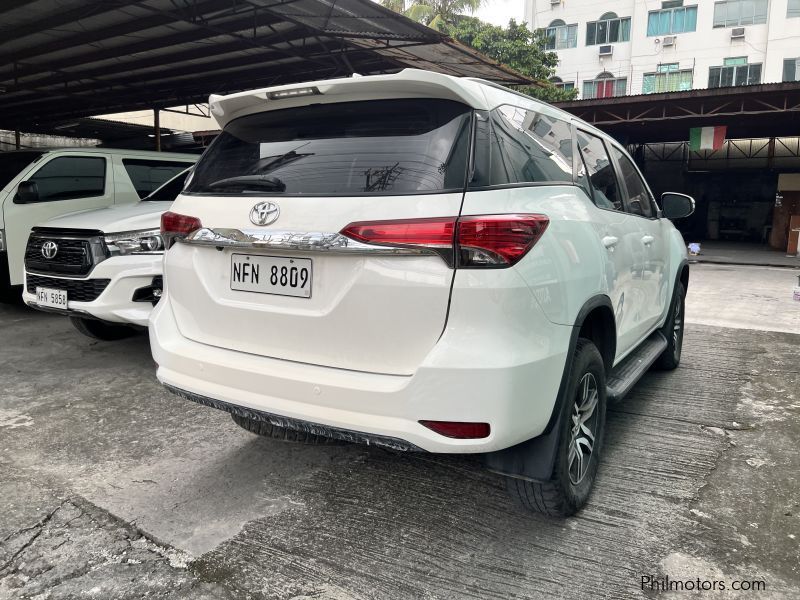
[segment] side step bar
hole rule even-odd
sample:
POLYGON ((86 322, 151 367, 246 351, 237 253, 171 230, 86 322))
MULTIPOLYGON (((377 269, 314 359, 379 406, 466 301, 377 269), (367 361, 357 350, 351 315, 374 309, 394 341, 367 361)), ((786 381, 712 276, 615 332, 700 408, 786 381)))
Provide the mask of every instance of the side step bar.
POLYGON ((636 383, 659 357, 667 347, 667 340, 659 330, 652 334, 633 352, 612 369, 607 380, 607 397, 610 402, 620 401, 631 390, 636 383))

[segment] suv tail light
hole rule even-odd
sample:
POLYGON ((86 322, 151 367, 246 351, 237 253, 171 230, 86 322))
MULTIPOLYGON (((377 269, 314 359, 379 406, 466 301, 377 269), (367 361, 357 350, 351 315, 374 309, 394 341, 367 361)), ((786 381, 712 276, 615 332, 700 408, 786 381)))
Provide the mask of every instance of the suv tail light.
POLYGON ((161 234, 164 240, 165 248, 168 249, 173 245, 175 240, 181 238, 203 227, 199 218, 185 215, 169 211, 162 214, 161 219, 161 234))
POLYGON ((342 235, 366 244, 426 248, 439 253, 450 265, 465 268, 503 268, 515 264, 535 245, 547 228, 549 220, 546 216, 534 214, 510 214, 455 217, 450 217, 351 223, 340 231, 342 235))
POLYGON ((549 224, 549 220, 546 216, 533 214, 512 214, 510 215, 489 215, 460 217, 458 224, 457 249, 459 253, 459 267, 508 267, 519 261, 539 240, 549 224))

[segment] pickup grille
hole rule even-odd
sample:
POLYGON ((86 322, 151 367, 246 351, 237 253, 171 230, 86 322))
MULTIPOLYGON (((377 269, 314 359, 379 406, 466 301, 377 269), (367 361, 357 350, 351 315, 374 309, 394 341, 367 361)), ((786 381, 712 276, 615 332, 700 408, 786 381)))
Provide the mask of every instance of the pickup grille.
POLYGON ((40 230, 35 230, 29 238, 25 253, 25 263, 26 271, 31 272, 79 277, 87 275, 92 269, 94 265, 107 257, 107 250, 101 237, 92 232, 79 236, 72 236, 66 237, 64 232, 40 230), (48 244, 55 244, 57 251, 48 257, 45 252, 48 244))
POLYGON ((35 275, 28 273, 26 276, 26 285, 28 293, 36 294, 36 287, 45 287, 67 291, 67 301, 88 302, 95 301, 106 288, 110 282, 110 279, 88 279, 84 280, 76 279, 66 279, 35 275))

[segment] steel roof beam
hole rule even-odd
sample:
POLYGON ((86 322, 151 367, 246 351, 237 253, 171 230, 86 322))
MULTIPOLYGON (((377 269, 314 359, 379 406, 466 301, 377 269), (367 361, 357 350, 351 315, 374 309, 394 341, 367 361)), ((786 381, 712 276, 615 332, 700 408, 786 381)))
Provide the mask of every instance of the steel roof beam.
MULTIPOLYGON (((200 43, 209 40, 207 32, 194 29, 160 37, 158 41, 148 39, 113 48, 97 49, 93 52, 64 59, 50 61, 40 64, 19 64, 16 71, 16 77, 23 78, 45 73, 86 65, 111 59, 128 57, 145 52, 163 50, 179 45, 190 43, 200 43)), ((252 28, 253 24, 252 16, 246 18, 234 20, 224 23, 233 30, 242 31, 252 28)), ((259 26, 264 27, 277 23, 277 21, 265 21, 259 26)), ((3 71, 4 65, 0 65, 0 78, 6 77, 3 71)), ((212 52, 215 47, 214 43, 208 43, 208 50, 212 52)), ((160 56, 156 56, 152 58, 160 60, 160 56)), ((6 75, 10 79, 12 74, 6 75)), ((117 70, 121 65, 116 65, 117 70)))
MULTIPOLYGON (((130 19, 109 27, 94 29, 90 31, 54 40, 46 44, 40 44, 14 52, 8 54, 4 59, 8 63, 19 62, 41 56, 53 54, 59 51, 95 43, 116 37, 128 35, 157 27, 174 23, 175 15, 163 14, 154 14, 148 17, 129 15, 130 19)), ((197 5, 194 9, 201 13, 205 11, 219 10, 221 0, 210 0, 197 5)), ((137 3, 133 4, 127 3, 127 7, 138 9, 147 8, 147 5, 137 3)), ((118 3, 115 8, 118 12, 120 8, 118 3)), ((158 44, 158 40, 152 40, 152 43, 158 44)))
MULTIPOLYGON (((209 44, 200 48, 171 53, 158 58, 159 62, 154 65, 154 57, 147 57, 125 63, 124 68, 124 74, 129 74, 146 69, 154 71, 176 64, 189 64, 204 58, 229 56, 238 53, 241 60, 245 58, 240 54, 245 50, 238 41, 234 41, 225 44, 217 45, 209 44)), ((53 75, 27 82, 6 86, 6 94, 9 98, 14 92, 30 90, 41 90, 53 86, 62 86, 74 82, 84 81, 90 79, 98 82, 102 85, 104 77, 120 73, 120 64, 111 64, 74 73, 60 70, 52 70, 53 75)), ((292 31, 262 38, 263 43, 268 47, 274 44, 300 40, 309 36, 308 31, 292 31)), ((252 52, 252 47, 245 51, 252 52)), ((109 84, 115 79, 108 79, 109 84)))
MULTIPOLYGON (((58 114, 58 121, 99 113, 153 107, 153 97, 159 97, 158 106, 170 106, 207 100, 209 93, 230 93, 240 88, 231 89, 231 76, 225 75, 189 85, 179 85, 168 81, 156 86, 143 86, 137 90, 122 90, 118 92, 103 94, 99 101, 95 100, 97 94, 90 90, 79 95, 44 99, 31 110, 31 100, 24 100, 8 105, 4 103, 0 121, 0 128, 15 124, 22 126, 27 122, 46 122, 48 113, 53 112, 58 114)), ((247 88, 260 87, 344 75, 340 67, 331 64, 328 68, 298 69, 290 71, 283 69, 265 70, 260 67, 238 72, 238 79, 247 84, 240 87, 247 88)), ((396 66, 368 52, 363 52, 363 57, 351 55, 350 60, 361 73, 391 70, 396 66)))
MULTIPOLYGON (((64 87, 58 82, 43 86, 38 85, 31 87, 7 91, 5 95, 6 106, 12 106, 30 98, 30 102, 35 104, 37 95, 44 93, 68 97, 85 92, 101 92, 105 89, 113 90, 114 88, 125 87, 132 90, 137 89, 150 88, 162 81, 175 82, 192 75, 202 74, 209 76, 228 73, 229 78, 237 77, 240 70, 247 69, 252 62, 265 63, 276 59, 291 60, 300 63, 304 60, 299 57, 285 57, 282 52, 263 52, 259 54, 253 54, 246 56, 225 57, 220 60, 195 64, 188 64, 169 69, 163 69, 147 73, 134 73, 135 69, 126 68, 124 76, 106 79, 97 79, 64 87)), ((309 58, 326 56, 330 58, 338 56, 340 53, 328 51, 323 45, 317 44, 305 48, 309 51, 305 56, 309 58)), ((329 60, 323 64, 332 65, 333 61, 329 60)))

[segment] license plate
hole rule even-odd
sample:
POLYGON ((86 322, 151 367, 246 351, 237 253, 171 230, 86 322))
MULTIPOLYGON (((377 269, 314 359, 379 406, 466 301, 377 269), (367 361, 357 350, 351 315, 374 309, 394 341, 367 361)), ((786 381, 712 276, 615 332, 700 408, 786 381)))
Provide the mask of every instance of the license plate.
POLYGON ((253 292, 277 295, 310 298, 311 294, 312 274, 312 259, 255 255, 232 254, 230 286, 232 290, 253 292))
POLYGON ((54 308, 65 309, 68 307, 67 294, 66 290, 61 290, 50 288, 36 287, 36 293, 37 303, 42 306, 54 308))

